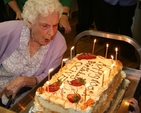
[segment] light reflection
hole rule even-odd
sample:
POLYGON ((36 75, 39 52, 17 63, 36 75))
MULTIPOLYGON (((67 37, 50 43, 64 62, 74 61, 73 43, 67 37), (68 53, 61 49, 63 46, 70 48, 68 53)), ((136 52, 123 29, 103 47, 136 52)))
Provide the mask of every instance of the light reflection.
POLYGON ((34 99, 34 96, 30 95, 28 96, 32 99, 34 99))
POLYGON ((129 106, 129 104, 128 100, 125 100, 124 103, 125 106, 129 106))
POLYGON ((27 109, 19 103, 18 102, 19 107, 23 110, 27 109))

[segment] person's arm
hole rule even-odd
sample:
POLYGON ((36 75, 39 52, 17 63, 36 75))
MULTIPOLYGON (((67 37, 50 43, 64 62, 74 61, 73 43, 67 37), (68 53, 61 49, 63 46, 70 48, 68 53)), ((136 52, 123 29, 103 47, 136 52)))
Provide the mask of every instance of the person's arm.
POLYGON ((15 79, 9 83, 4 86, 5 87, 1 89, 0 92, 0 96, 1 98, 3 94, 4 94, 9 97, 10 96, 12 95, 12 99, 15 99, 17 93, 21 88, 26 86, 29 87, 34 87, 37 83, 38 82, 36 78, 34 76, 30 77, 22 76, 23 77, 19 77, 15 79))
POLYGON ((17 0, 12 0, 8 2, 8 4, 13 10, 16 14, 16 18, 14 19, 18 19, 22 20, 21 11, 16 1, 17 0))
MULTIPOLYGON (((7 21, 9 22, 4 22, 0 23, 0 35, 1 33, 0 38, 0 66, 4 60, 11 55, 11 54, 17 47, 18 45, 19 47, 19 41, 21 33, 24 23, 21 21, 7 21), (16 48, 14 49, 10 50, 12 49, 10 48, 16 48)), ((20 77, 12 81, 1 89, 0 90, 0 97, 4 94, 8 95, 6 96, 12 95, 12 97, 14 100, 15 96, 21 87, 26 86, 32 87, 36 85, 38 81, 36 81, 36 78, 32 77, 20 77)))
POLYGON ((64 27, 65 28, 65 32, 66 34, 71 32, 71 29, 69 21, 69 17, 70 9, 72 4, 72 0, 60 0, 60 1, 63 6, 63 13, 61 17, 59 25, 61 26, 59 27, 64 27))

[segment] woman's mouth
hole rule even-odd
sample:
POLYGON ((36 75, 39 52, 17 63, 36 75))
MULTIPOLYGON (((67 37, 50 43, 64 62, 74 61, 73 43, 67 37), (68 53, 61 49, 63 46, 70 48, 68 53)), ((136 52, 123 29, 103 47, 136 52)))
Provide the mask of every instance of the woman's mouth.
POLYGON ((51 41, 49 39, 45 39, 45 43, 49 43, 51 41))

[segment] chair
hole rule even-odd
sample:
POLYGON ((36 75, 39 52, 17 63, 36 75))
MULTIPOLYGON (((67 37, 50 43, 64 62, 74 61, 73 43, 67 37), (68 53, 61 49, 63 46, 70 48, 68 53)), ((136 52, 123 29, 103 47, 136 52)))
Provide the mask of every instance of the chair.
MULTIPOLYGON (((11 108, 11 104, 12 104, 14 100, 13 101, 12 96, 10 96, 8 102, 7 101, 6 105, 2 103, 2 98, 0 98, 0 106, 4 107, 8 109, 11 108)), ((22 87, 18 92, 16 95, 16 99, 17 98, 26 92, 27 92, 32 89, 29 87, 22 87)))
POLYGON ((139 68, 141 71, 141 48, 140 44, 133 39, 133 38, 123 35, 116 34, 99 31, 91 30, 87 30, 82 32, 76 36, 73 42, 73 46, 75 47, 73 51, 72 50, 72 55, 75 56, 76 54, 77 42, 78 44, 79 39, 85 36, 93 36, 102 38, 107 39, 109 39, 121 41, 131 44, 136 50, 139 55, 140 64, 139 68))

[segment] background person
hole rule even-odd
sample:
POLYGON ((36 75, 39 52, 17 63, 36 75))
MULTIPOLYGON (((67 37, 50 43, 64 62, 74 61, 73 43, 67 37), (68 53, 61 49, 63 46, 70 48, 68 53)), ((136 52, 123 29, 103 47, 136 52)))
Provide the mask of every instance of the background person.
POLYGON ((60 0, 60 1, 63 6, 63 13, 60 20, 59 25, 59 27, 64 27, 66 35, 67 34, 71 32, 71 28, 69 20, 69 15, 71 8, 72 4, 72 0, 60 0))
POLYGON ((76 25, 76 35, 83 31, 88 30, 91 28, 95 29, 93 28, 96 27, 96 29, 102 31, 104 30, 103 23, 103 18, 101 14, 101 8, 104 8, 101 5, 101 0, 77 0, 78 10, 78 23, 76 25))
MULTIPOLYGON (((103 16, 104 24, 103 22, 104 30, 102 31, 113 33, 129 36, 129 37, 133 38, 132 34, 131 27, 133 23, 133 19, 135 12, 136 7, 137 5, 137 1, 139 0, 99 0, 103 2, 101 2, 102 12, 101 12, 103 16)), ((114 49, 112 50, 113 52, 115 47, 112 46, 116 46, 121 45, 119 48, 120 54, 121 55, 126 58, 130 60, 131 61, 136 62, 137 60, 135 53, 135 51, 134 47, 127 43, 121 42, 119 45, 116 40, 113 44, 113 42, 111 42, 112 47, 109 47, 114 49), (129 50, 131 51, 126 51, 129 50)))
MULTIPOLYGON (((59 27, 63 27, 65 28, 65 32, 66 34, 71 32, 71 29, 69 21, 69 17, 68 17, 72 3, 72 0, 59 0, 63 6, 63 15, 62 15, 59 23, 59 27)), ((27 0, 4 0, 5 4, 8 4, 12 10, 12 11, 10 10, 11 15, 12 13, 12 17, 9 18, 11 19, 17 19, 22 20, 22 16, 21 15, 23 8, 24 5, 27 0)))
POLYGON ((20 20, 16 20, 0 23, 0 79, 0 97, 4 98, 5 104, 6 102, 6 95, 8 98, 11 94, 13 99, 14 99, 17 93, 21 88, 26 86, 29 87, 33 87, 44 79, 48 74, 49 69, 53 68, 53 69, 57 68, 60 64, 64 53, 66 50, 66 43, 64 38, 61 33, 57 31, 60 18, 62 14, 63 8, 59 1, 53 0, 28 0, 25 4, 22 15, 24 21, 20 20))

